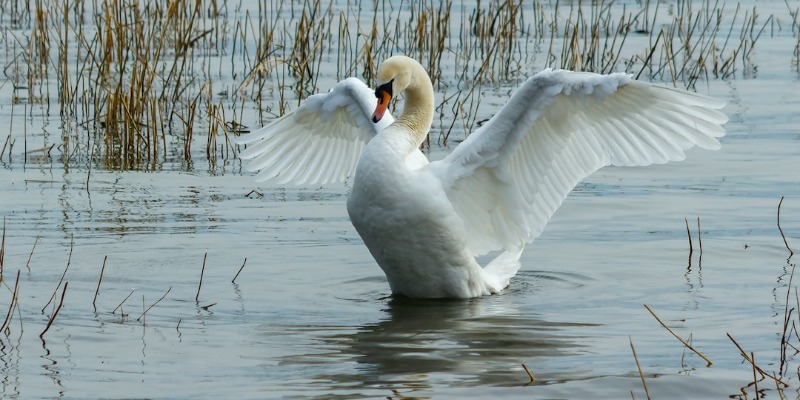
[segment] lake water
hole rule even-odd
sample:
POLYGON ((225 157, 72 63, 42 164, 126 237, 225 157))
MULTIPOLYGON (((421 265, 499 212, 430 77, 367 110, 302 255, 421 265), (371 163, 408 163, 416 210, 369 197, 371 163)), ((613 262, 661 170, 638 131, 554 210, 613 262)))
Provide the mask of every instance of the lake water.
MULTIPOLYGON (((726 334, 730 334, 766 373, 779 373, 787 290, 792 326, 797 325, 796 279, 789 285, 796 258, 790 258, 777 226, 778 201, 783 197, 780 222, 789 245, 800 248, 800 75, 792 65, 793 36, 784 2, 758 3, 762 14, 774 13, 785 26, 773 36, 761 38, 754 56, 755 74, 700 83, 697 90, 727 100, 728 133, 719 152, 691 151, 686 162, 643 168, 606 168, 591 176, 569 196, 540 237, 525 249, 520 272, 503 294, 465 301, 416 301, 392 299, 386 280, 350 224, 345 208, 348 185, 303 188, 257 185, 236 159, 217 165, 166 163, 155 173, 66 167, 56 159, 25 157, 19 144, 0 170, 0 215, 5 218, 4 286, 0 291, 0 318, 6 314, 19 270, 19 307, 0 339, 0 398, 490 398, 646 398, 631 346, 633 342, 651 397, 663 398, 754 398, 753 369, 726 334), (714 362, 710 368, 662 327, 642 305, 648 304, 666 324, 714 362), (48 302, 68 265, 63 306, 41 341, 40 337, 57 302, 48 302), (684 218, 688 219, 695 248, 691 257, 684 218), (106 261, 95 310, 93 303, 104 257, 106 261), (522 364, 536 377, 532 383, 522 364)), ((782 397, 798 398, 800 359, 788 348, 782 397)), ((774 380, 757 377, 761 397, 779 398, 774 380)), ((503 99, 503 88, 485 93, 486 115, 503 99)), ((54 121, 25 120, 33 137, 43 124, 53 136, 54 121)), ((0 120, 12 120, 7 97, 0 109, 0 120)), ((451 148, 434 146, 430 158, 441 158, 451 148)), ((792 332, 789 344, 800 348, 800 339, 792 332)))

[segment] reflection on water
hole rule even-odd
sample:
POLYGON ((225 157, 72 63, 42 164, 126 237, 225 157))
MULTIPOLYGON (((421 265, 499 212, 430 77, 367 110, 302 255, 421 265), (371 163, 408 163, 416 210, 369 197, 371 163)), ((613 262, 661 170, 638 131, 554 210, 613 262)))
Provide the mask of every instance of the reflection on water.
MULTIPOLYGON (((524 362, 532 371, 548 371, 537 377, 540 384, 557 375, 559 380, 575 378, 567 371, 552 371, 553 359, 582 352, 580 338, 573 333, 577 328, 591 324, 549 322, 534 313, 522 313, 515 307, 513 294, 490 298, 469 300, 422 301, 396 297, 386 303, 385 314, 380 320, 355 327, 327 326, 284 326, 289 336, 293 334, 316 337, 320 341, 314 352, 284 356, 278 365, 287 366, 306 365, 309 371, 318 371, 311 379, 317 382, 325 382, 331 388, 354 387, 367 387, 416 390, 443 385, 458 387, 491 385, 518 386, 528 383, 529 379, 520 366, 524 362), (319 353, 319 348, 327 349, 324 353, 319 353), (340 368, 351 363, 352 368, 340 368)), ((314 389, 321 390, 318 384, 314 389)))

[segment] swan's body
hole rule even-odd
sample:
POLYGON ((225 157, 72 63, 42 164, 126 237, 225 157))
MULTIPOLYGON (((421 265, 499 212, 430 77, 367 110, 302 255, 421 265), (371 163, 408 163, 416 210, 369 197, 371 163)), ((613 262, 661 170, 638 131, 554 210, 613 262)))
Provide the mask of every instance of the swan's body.
POLYGON ((239 141, 249 146, 240 157, 253 160, 249 168, 261 171, 258 179, 281 183, 316 184, 342 180, 356 172, 347 206, 351 221, 384 272, 394 293, 418 298, 473 297, 500 292, 519 269, 519 257, 525 244, 535 239, 571 189, 592 172, 606 165, 646 165, 684 159, 684 150, 696 146, 716 150, 727 118, 719 110, 725 103, 700 95, 632 80, 625 74, 604 75, 546 70, 529 79, 488 123, 472 134, 444 159, 430 164, 418 149, 430 129, 433 113, 433 90, 426 72, 415 60, 400 56, 387 59, 378 70, 379 88, 374 92, 354 77, 338 83, 329 93, 312 96, 298 109, 239 141), (393 94, 405 93, 405 109, 395 122, 384 112, 393 94), (490 251, 503 251, 483 269, 474 258, 490 251))

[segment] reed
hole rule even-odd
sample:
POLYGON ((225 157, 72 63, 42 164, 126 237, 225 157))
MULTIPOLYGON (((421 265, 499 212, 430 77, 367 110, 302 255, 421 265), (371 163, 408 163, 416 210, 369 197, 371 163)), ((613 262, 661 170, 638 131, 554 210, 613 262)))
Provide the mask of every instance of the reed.
POLYGON ((246 264, 247 260, 247 258, 244 258, 244 260, 241 266, 231 281, 231 283, 235 284, 235 281, 244 268, 246 264))
POLYGON ((790 16, 792 20, 792 31, 796 38, 796 41, 793 50, 793 55, 792 64, 796 71, 800 72, 800 21, 797 16, 800 15, 800 6, 793 9, 787 0, 785 0, 785 3, 790 16))
POLYGON ((101 285, 108 256, 106 255, 103 260, 103 261, 100 273, 96 290, 93 298, 93 302, 92 303, 94 312, 98 311, 97 310, 96 305, 96 301, 99 294, 100 289, 100 285, 101 285))
POLYGON ((11 300, 9 304, 9 309, 5 318, 3 322, 0 326, 0 333, 5 333, 8 337, 8 331, 11 320, 13 316, 14 311, 17 307, 18 303, 18 294, 19 284, 20 270, 18 270, 16 277, 13 291, 11 300))
POLYGON ((55 319, 62 307, 69 282, 65 282, 60 299, 58 305, 50 316, 46 325, 45 329, 40 333, 39 337, 44 343, 44 336, 46 332, 48 332, 55 319))
POLYGON ((781 207, 785 196, 782 196, 778 204, 777 211, 777 227, 778 229, 784 244, 786 248, 789 252, 789 260, 793 255, 793 251, 789 245, 780 223, 781 207))
POLYGON ((756 364, 754 360, 736 341, 730 333, 725 333, 728 337, 737 348, 744 360, 751 364, 761 377, 767 377, 773 380, 782 387, 785 388, 790 387, 790 385, 774 374, 770 374, 764 371, 761 367, 756 364))
MULTIPOLYGON (((112 311, 112 314, 115 314, 117 310, 119 310, 121 309, 123 304, 130 298, 135 291, 135 289, 133 289, 112 311)), ((123 318, 124 318, 126 314, 125 313, 121 311, 121 314, 123 318)))
POLYGON ((779 371, 782 377, 787 372, 789 355, 788 354, 788 347, 790 347, 791 331, 789 327, 792 320, 792 314, 795 309, 789 309, 790 304, 789 300, 792 289, 792 284, 795 268, 793 265, 789 278, 785 300, 780 346, 780 358, 779 371))
POLYGON ((640 364, 638 358, 633 342, 631 337, 629 335, 629 342, 637 368, 642 384, 646 394, 646 398, 649 400, 651 398, 647 384, 640 364))
MULTIPOLYGON (((136 321, 140 321, 150 310, 151 309, 160 302, 168 295, 171 290, 172 287, 169 287, 167 291, 157 300, 155 302, 145 309, 143 309, 143 311, 140 316, 136 319, 136 321)), ((143 297, 143 303, 144 301, 144 295, 143 297)))
POLYGON ((0 240, 0 283, 2 283, 4 274, 3 275, 4 269, 5 250, 6 230, 6 220, 4 216, 3 222, 3 226, 2 237, 0 240))
POLYGON ((696 221, 697 223, 697 234, 699 250, 698 265, 702 265, 703 248, 702 241, 702 236, 700 222, 700 217, 697 217, 696 221))
POLYGON ((72 237, 70 243, 70 248, 67 263, 65 268, 61 276, 57 285, 47 303, 43 307, 41 311, 43 313, 48 306, 56 299, 57 292, 61 285, 64 281, 65 276, 71 264, 72 257, 74 245, 74 237, 72 237))
MULTIPOLYGON (((438 92, 438 120, 432 131, 445 146, 453 135, 466 136, 484 116, 478 111, 484 89, 505 91, 544 66, 605 73, 621 71, 690 88, 702 80, 728 78, 753 72, 753 49, 775 19, 737 5, 731 16, 729 2, 679 0, 669 14, 660 2, 644 1, 636 10, 607 1, 550 3, 515 0, 489 0, 466 4, 450 0, 410 2, 350 0, 344 3, 318 0, 291 2, 262 0, 248 8, 222 1, 177 0, 170 2, 119 0, 88 4, 39 0, 13 10, 9 19, 29 28, 29 35, 18 35, 9 29, 0 33, 0 42, 10 63, 4 68, 28 114, 35 109, 48 113, 50 99, 56 100, 63 130, 58 148, 65 165, 96 165, 109 169, 154 170, 171 161, 189 166, 195 157, 202 157, 213 164, 236 156, 229 135, 241 132, 242 123, 260 125, 287 112, 311 94, 330 88, 331 81, 357 75, 371 85, 380 60, 401 52, 418 59, 427 69, 438 92), (229 87, 215 94, 221 84, 229 87)), ((2 145, 0 156, 10 158, 17 134, 11 130, 2 145)), ((787 4, 796 30, 798 13, 787 4)), ((28 133, 22 140, 27 152, 28 133)))
POLYGON ((758 381, 756 373, 757 373, 754 353, 752 351, 750 354, 750 358, 753 362, 752 364, 754 392, 755 399, 758 400, 759 396, 758 381))
POLYGON ((204 254, 203 262, 202 264, 200 277, 196 294, 195 301, 195 302, 199 304, 199 299, 200 291, 202 286, 205 268, 207 256, 207 253, 204 254))
POLYGON ((530 371, 527 366, 523 363, 521 365, 526 373, 530 380, 528 383, 531 383, 535 381, 535 377, 534 376, 530 371))
POLYGON ((713 362, 697 350, 685 340, 677 334, 664 323, 655 313, 650 307, 645 304, 644 306, 657 321, 671 334, 677 339, 687 348, 693 352, 707 362, 707 367, 713 366, 713 362))
POLYGON ((688 222, 688 219, 684 218, 688 240, 689 246, 689 261, 691 264, 691 259, 693 252, 693 242, 688 222))

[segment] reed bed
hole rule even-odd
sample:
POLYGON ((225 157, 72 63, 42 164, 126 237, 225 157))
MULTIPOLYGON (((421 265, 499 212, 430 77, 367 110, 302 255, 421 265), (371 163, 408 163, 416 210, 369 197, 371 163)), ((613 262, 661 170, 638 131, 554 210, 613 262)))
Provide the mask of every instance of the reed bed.
MULTIPOLYGON (((669 14, 660 2, 646 1, 634 11, 608 1, 568 3, 514 0, 496 0, 455 3, 451 0, 428 1, 349 0, 345 3, 319 0, 288 2, 264 0, 249 6, 223 0, 176 0, 168 2, 123 0, 67 3, 50 0, 38 0, 23 6, 0 3, 0 19, 9 26, 0 33, 5 78, 11 83, 11 98, 24 108, 14 116, 51 118, 60 128, 59 138, 29 145, 35 136, 10 129, 0 149, 0 159, 11 160, 14 144, 21 140, 26 163, 32 149, 46 149, 48 159, 53 145, 58 147, 55 156, 63 164, 125 170, 157 170, 165 163, 191 163, 193 157, 203 157, 211 163, 236 157, 229 136, 261 125, 299 105, 308 95, 328 89, 336 80, 355 75, 372 84, 378 64, 392 54, 404 53, 419 60, 428 70, 438 92, 438 119, 433 129, 434 138, 445 145, 453 132, 462 138, 488 115, 479 111, 484 90, 507 91, 544 66, 598 72, 626 71, 638 77, 691 88, 702 80, 731 78, 753 70, 752 51, 774 18, 743 7, 717 1, 678 1, 669 14)), ((796 9, 792 14, 797 28, 796 9)))
POLYGON ((800 6, 793 8, 786 0, 786 5, 790 16, 792 20, 792 31, 796 38, 795 47, 794 45, 793 53, 792 64, 795 69, 800 73, 800 19, 798 19, 800 14, 800 6))

